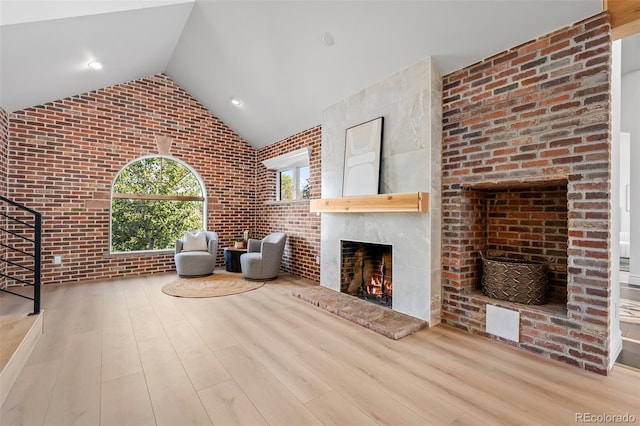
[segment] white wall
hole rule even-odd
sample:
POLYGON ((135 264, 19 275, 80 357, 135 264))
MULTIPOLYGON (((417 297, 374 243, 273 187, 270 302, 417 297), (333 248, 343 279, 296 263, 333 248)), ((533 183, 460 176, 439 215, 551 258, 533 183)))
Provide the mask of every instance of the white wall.
POLYGON ((609 314, 609 370, 611 369, 622 349, 622 336, 620 328, 619 310, 620 288, 620 275, 619 266, 620 250, 619 239, 621 211, 618 207, 620 203, 620 193, 621 179, 616 178, 621 176, 620 138, 621 106, 621 41, 613 42, 612 50, 611 95, 611 169, 612 179, 611 198, 610 202, 612 219, 610 223, 611 264, 610 273, 611 293, 609 301, 610 305, 609 314))
POLYGON ((620 223, 620 232, 629 233, 631 221, 630 206, 627 199, 627 191, 630 190, 631 157, 630 144, 630 133, 626 132, 620 132, 620 150, 619 154, 620 164, 620 185, 619 189, 620 223))
POLYGON ((631 238, 630 283, 640 285, 640 71, 635 71, 622 76, 621 103, 621 131, 630 133, 630 158, 631 206, 630 226, 631 238))

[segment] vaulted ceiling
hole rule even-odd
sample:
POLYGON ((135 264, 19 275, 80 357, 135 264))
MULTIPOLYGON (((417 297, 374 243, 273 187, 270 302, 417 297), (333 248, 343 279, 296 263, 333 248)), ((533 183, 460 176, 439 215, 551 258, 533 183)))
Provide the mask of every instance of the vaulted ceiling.
POLYGON ((110 0, 62 1, 58 0, 0 0, 0 106, 10 112, 159 73, 165 73, 257 149, 321 123, 323 109, 377 81, 428 56, 433 57, 442 75, 602 11, 602 0, 530 0, 316 1, 110 0), (100 61, 104 68, 97 70, 86 66, 92 60, 100 61), (240 99, 241 106, 231 105, 231 98, 240 99))

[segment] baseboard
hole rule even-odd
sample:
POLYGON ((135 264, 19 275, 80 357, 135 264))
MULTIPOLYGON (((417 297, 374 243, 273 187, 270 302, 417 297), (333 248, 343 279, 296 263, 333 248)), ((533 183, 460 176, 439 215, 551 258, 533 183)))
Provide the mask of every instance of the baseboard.
POLYGON ((25 365, 33 350, 43 332, 44 320, 44 310, 41 311, 20 344, 0 373, 0 406, 3 404, 18 376, 25 365))
POLYGON ((611 338, 616 340, 611 343, 613 343, 609 359, 608 371, 610 372, 623 349, 623 345, 622 336, 620 331, 617 336, 612 336, 611 338))
POLYGON ((637 286, 640 286, 640 276, 638 275, 634 275, 630 274, 629 277, 629 284, 637 286))

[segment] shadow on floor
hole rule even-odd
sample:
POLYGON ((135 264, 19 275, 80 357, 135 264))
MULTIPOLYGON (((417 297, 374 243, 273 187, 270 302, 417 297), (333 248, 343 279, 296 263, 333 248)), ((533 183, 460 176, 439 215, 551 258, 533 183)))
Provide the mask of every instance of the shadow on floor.
POLYGON ((623 348, 620 354, 616 360, 616 363, 639 369, 640 369, 640 343, 626 339, 623 339, 623 348))

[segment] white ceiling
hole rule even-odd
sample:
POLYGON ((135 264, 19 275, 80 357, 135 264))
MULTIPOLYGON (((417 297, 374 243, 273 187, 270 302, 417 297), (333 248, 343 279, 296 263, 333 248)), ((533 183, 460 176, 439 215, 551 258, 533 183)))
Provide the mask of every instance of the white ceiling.
POLYGON ((427 56, 433 56, 442 75, 602 11, 602 0, 533 0, 313 1, 113 0, 60 1, 56 0, 0 0, 0 104, 6 111, 13 111, 158 73, 165 73, 256 148, 264 146, 321 123, 322 109, 427 56), (87 68, 87 62, 99 59, 105 67, 98 71, 87 68), (322 43, 322 36, 327 31, 336 39, 332 47, 322 43), (243 100, 240 108, 229 104, 232 96, 243 100))

